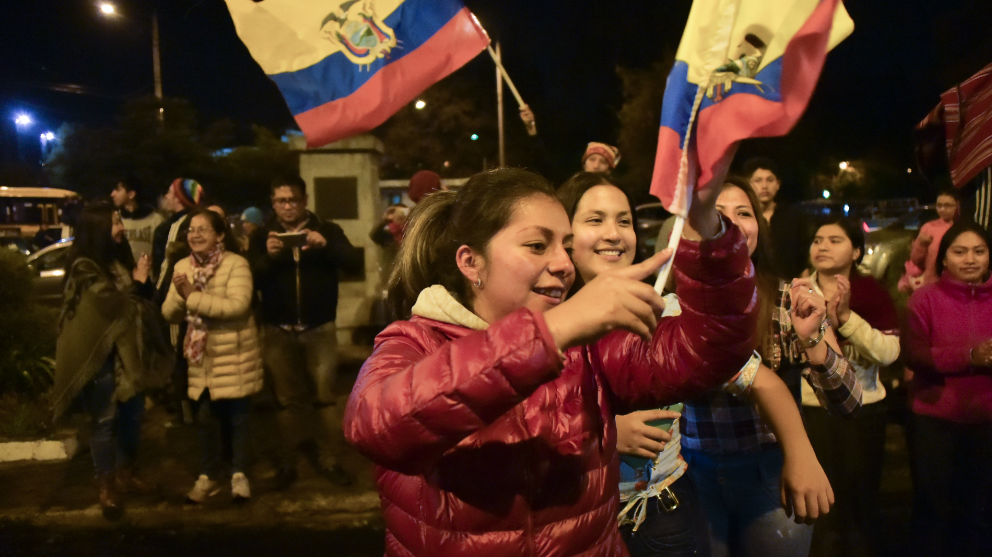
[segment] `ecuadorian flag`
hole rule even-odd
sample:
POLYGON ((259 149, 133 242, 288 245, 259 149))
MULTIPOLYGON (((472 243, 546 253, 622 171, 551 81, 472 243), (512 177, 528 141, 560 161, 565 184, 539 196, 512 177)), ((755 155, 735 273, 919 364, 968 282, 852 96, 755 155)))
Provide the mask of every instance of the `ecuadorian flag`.
POLYGON ((225 0, 239 36, 266 74, 276 83, 311 147, 322 145, 374 128, 431 85, 462 66, 487 46, 489 38, 474 16, 457 0, 225 0))
POLYGON ((668 77, 663 100, 658 146, 650 192, 659 198, 670 212, 683 215, 687 209, 686 187, 691 181, 703 186, 728 167, 735 142, 752 137, 768 137, 786 134, 802 115, 816 84, 827 53, 853 31, 853 24, 840 0, 694 0, 673 68, 668 77))

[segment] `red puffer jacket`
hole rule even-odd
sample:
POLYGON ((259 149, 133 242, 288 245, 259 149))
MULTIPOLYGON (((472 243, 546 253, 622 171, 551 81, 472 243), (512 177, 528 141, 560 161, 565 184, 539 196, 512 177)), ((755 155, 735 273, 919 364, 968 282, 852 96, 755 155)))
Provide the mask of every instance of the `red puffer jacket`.
POLYGON ((629 408, 667 403, 688 398, 724 381, 745 362, 752 348, 756 294, 742 235, 731 225, 726 235, 700 246, 683 241, 676 261, 683 314, 662 320, 650 344, 627 332, 615 332, 588 346, 568 349, 563 363, 542 317, 523 308, 480 331, 417 316, 391 325, 377 337, 375 350, 363 366, 346 408, 345 436, 377 464, 377 479, 387 528, 386 553, 392 555, 621 555, 627 554, 617 529, 618 467, 614 414, 629 408))

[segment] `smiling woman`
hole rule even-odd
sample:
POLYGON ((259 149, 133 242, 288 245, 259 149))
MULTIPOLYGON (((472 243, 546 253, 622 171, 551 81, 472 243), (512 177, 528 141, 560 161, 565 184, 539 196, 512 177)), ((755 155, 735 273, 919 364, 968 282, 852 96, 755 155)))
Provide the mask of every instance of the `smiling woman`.
MULTIPOLYGON (((373 355, 364 363, 347 405, 344 427, 346 438, 375 462, 386 527, 386 554, 617 555, 625 551, 617 529, 617 457, 612 402, 627 406, 656 404, 701 391, 722 381, 729 366, 746 360, 754 290, 743 240, 735 228, 704 243, 684 242, 677 259, 686 287, 684 303, 692 317, 657 319, 663 302, 650 286, 640 281, 670 257, 667 251, 639 264, 607 270, 565 301, 576 274, 568 253, 572 238, 568 216, 548 183, 538 175, 517 169, 500 169, 475 175, 457 192, 438 192, 422 200, 413 211, 388 289, 398 313, 411 319, 394 322, 377 337, 373 355), (713 289, 720 289, 718 300, 701 301, 713 289)), ((615 259, 626 252, 611 243, 604 259, 615 259)))
POLYGON ((914 292, 908 303, 904 358, 915 374, 910 393, 912 414, 911 447, 915 476, 926 481, 914 483, 915 497, 913 515, 914 548, 923 554, 933 553, 973 555, 988 555, 992 549, 987 535, 989 528, 988 503, 992 493, 992 418, 992 281, 989 277, 989 237, 986 231, 975 223, 961 222, 950 227, 941 240, 937 258, 938 282, 924 286, 914 292))
POLYGON ((185 320, 189 325, 181 345, 188 364, 188 395, 198 416, 198 426, 201 432, 202 456, 200 475, 187 495, 189 503, 200 503, 221 490, 215 480, 220 472, 221 446, 230 449, 230 470, 221 474, 230 474, 232 496, 236 501, 251 498, 250 484, 246 476, 247 460, 249 397, 262 388, 262 366, 258 331, 251 310, 253 291, 252 275, 247 260, 224 246, 234 246, 232 236, 227 234, 225 221, 216 213, 205 209, 192 213, 187 237, 192 254, 176 263, 172 284, 162 306, 162 312, 173 324, 185 320), (221 445, 213 441, 216 423, 220 423, 221 445))

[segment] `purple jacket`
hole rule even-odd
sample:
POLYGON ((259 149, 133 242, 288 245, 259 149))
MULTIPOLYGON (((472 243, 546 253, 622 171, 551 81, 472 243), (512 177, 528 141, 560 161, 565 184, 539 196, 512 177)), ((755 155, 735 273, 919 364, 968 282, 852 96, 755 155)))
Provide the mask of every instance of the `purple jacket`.
POLYGON ((905 362, 915 373, 911 394, 913 412, 958 423, 981 423, 992 422, 992 368, 971 366, 970 361, 970 349, 983 341, 992 338, 992 278, 981 285, 969 285, 953 279, 945 272, 938 282, 922 287, 913 294, 907 306, 907 321, 903 343, 905 362))

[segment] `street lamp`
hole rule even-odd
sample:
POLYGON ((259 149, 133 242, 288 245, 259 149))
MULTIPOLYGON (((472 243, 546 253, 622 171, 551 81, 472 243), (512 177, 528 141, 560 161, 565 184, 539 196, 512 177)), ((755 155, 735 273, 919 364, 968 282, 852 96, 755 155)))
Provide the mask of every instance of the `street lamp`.
MULTIPOLYGON (((152 32, 152 55, 154 86, 154 93, 158 103, 158 117, 160 124, 163 122, 164 116, 162 85, 160 52, 159 43, 159 32, 157 16, 157 12, 153 9, 151 18, 152 32)), ((116 17, 120 15, 115 4, 107 0, 98 2, 98 9, 102 16, 107 17, 116 17)))
POLYGON ((421 99, 418 99, 415 103, 414 107, 416 108, 414 109, 420 110, 424 109, 426 105, 425 101, 421 99))
POLYGON ((12 119, 15 124, 16 131, 15 136, 18 158, 19 161, 24 159, 24 147, 22 146, 21 135, 22 133, 33 125, 34 121, 32 116, 25 112, 20 111, 13 114, 12 119))
POLYGON ((15 124, 19 131, 22 129, 30 127, 33 123, 33 118, 28 114, 23 112, 19 112, 14 115, 13 119, 15 124))
POLYGON ((847 161, 841 161, 838 166, 841 171, 843 171, 848 169, 850 165, 847 161))

